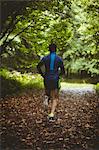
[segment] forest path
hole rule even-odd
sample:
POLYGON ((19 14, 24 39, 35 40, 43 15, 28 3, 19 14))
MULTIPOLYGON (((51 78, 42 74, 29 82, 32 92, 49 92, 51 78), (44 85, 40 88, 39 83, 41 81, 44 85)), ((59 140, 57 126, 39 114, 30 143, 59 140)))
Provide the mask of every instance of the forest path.
POLYGON ((98 118, 99 114, 98 107, 99 105, 98 96, 94 91, 93 87, 90 88, 90 91, 88 91, 88 88, 84 89, 84 87, 80 88, 80 91, 84 91, 79 94, 79 90, 75 88, 75 93, 72 88, 67 88, 62 86, 62 88, 60 94, 60 99, 57 107, 56 114, 57 119, 53 122, 49 122, 47 118, 47 116, 50 111, 50 103, 47 110, 45 110, 43 104, 43 100, 44 90, 38 90, 36 89, 29 91, 23 93, 18 96, 15 96, 7 97, 1 100, 2 111, 1 114, 2 118, 1 119, 1 149, 4 150, 98 150, 98 129, 99 131, 98 122, 98 118))
POLYGON ((73 83, 69 84, 71 83, 67 84, 63 82, 61 85, 61 91, 65 93, 78 94, 92 93, 96 93, 95 89, 93 84, 71 84, 73 83))
POLYGON ((71 83, 67 84, 63 82, 61 85, 60 96, 61 98, 66 100, 66 97, 70 97, 68 98, 75 96, 73 97, 77 97, 78 100, 80 96, 80 99, 82 97, 83 99, 84 95, 88 95, 87 96, 91 94, 92 96, 92 94, 96 94, 96 92, 95 88, 93 84, 71 84, 73 83, 69 84, 71 83))

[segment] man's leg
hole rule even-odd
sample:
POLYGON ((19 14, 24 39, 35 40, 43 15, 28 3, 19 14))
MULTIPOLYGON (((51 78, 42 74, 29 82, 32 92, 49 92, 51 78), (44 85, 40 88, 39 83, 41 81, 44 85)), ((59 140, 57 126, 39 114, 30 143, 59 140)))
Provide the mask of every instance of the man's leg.
POLYGON ((45 77, 44 79, 44 85, 45 89, 44 100, 44 105, 48 106, 49 101, 50 97, 50 95, 49 84, 47 83, 49 83, 47 79, 45 77))
POLYGON ((50 97, 50 91, 49 90, 45 88, 45 92, 44 99, 44 105, 47 106, 48 106, 49 101, 50 97))
POLYGON ((47 97, 50 98, 50 90, 45 88, 45 95, 49 96, 47 97))
POLYGON ((50 112, 49 117, 54 117, 56 107, 58 102, 59 96, 59 94, 58 89, 54 89, 56 90, 52 90, 51 93, 52 100, 51 113, 50 112))

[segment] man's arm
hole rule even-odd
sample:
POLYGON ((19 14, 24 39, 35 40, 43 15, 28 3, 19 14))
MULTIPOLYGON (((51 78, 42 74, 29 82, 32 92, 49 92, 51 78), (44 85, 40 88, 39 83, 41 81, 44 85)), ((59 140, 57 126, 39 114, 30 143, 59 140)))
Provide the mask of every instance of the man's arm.
POLYGON ((61 70, 60 75, 65 75, 65 70, 64 65, 62 60, 60 63, 60 68, 61 70))
POLYGON ((42 77, 44 77, 44 73, 42 72, 41 68, 44 64, 44 60, 43 59, 38 63, 37 68, 38 72, 40 73, 42 77))

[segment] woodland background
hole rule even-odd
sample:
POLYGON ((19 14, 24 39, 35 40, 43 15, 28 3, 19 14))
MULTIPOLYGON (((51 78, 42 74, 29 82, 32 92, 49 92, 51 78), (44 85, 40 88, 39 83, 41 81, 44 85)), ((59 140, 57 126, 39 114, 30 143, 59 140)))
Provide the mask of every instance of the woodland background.
MULTIPOLYGON (((2 91, 3 95, 6 95, 6 93, 12 93, 18 90, 18 88, 21 88, 22 84, 27 86, 27 81, 29 86, 33 77, 33 74, 37 73, 36 66, 40 59, 44 56, 48 54, 48 47, 51 42, 56 43, 57 47, 57 52, 62 58, 64 62, 66 72, 66 76, 65 80, 71 82, 76 82, 93 83, 97 84, 98 80, 99 70, 99 60, 98 29, 99 29, 98 25, 99 19, 98 14, 98 10, 99 5, 97 0, 42 0, 38 0, 34 1, 1 1, 1 33, 0 37, 1 53, 1 67, 0 72, 2 79, 3 84, 2 91), (11 89, 8 92, 6 87, 10 84, 11 89), (16 87, 13 87, 15 83, 16 87)), ((39 76, 37 80, 42 80, 39 75, 36 74, 36 77, 39 76)))
POLYGON ((1 124, 0 129, 0 149, 3 150, 99 150, 99 47, 98 43, 99 29, 99 17, 98 13, 99 9, 99 4, 97 0, 23 0, 10 0, 0 0, 1 14, 1 20, 0 49, 1 54, 0 77, 1 84, 0 87, 0 106, 1 110, 0 121, 1 124), (42 77, 38 73, 36 67, 41 58, 49 53, 47 48, 52 41, 57 45, 57 53, 63 60, 66 72, 65 77, 60 79, 61 83, 61 89, 59 95, 59 102, 56 109, 55 114, 56 119, 51 123, 47 118, 51 108, 51 100, 46 110, 43 104, 44 89, 42 77))

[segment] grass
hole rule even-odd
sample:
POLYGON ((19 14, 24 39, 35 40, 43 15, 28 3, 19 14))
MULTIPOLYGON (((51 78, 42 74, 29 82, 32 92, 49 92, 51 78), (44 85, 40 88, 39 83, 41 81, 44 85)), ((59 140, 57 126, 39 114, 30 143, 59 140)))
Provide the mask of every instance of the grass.
POLYGON ((27 73, 21 74, 23 73, 13 70, 15 71, 10 71, 6 69, 2 69, 0 70, 1 82, 1 95, 2 97, 8 95, 12 95, 16 93, 21 92, 21 91, 34 88, 41 89, 43 88, 43 81, 42 77, 38 74, 27 73))
POLYGON ((40 88, 41 87, 42 88, 43 87, 42 82, 42 77, 38 74, 26 73, 22 74, 21 72, 15 71, 11 71, 11 72, 6 69, 1 69, 0 72, 0 76, 4 77, 6 79, 14 80, 18 82, 20 82, 21 86, 25 87, 26 86, 30 86, 30 87, 37 84, 38 82, 38 87, 40 88))

